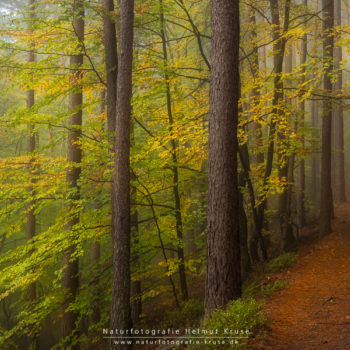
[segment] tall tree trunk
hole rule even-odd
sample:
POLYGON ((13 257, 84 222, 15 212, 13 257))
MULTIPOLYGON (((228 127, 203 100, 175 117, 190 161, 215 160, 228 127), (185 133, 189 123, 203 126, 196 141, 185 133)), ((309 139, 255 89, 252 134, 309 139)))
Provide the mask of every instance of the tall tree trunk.
MULTIPOLYGON (((136 279, 138 280, 133 281, 131 285, 131 294, 133 301, 131 305, 131 309, 133 324, 136 324, 139 320, 142 313, 142 288, 141 279, 136 279)), ((136 250, 139 242, 138 216, 138 212, 136 208, 133 208, 133 211, 131 215, 131 230, 136 250)), ((133 256, 133 264, 139 269, 139 255, 136 251, 133 256)), ((134 200, 136 196, 136 188, 132 186, 131 191, 131 196, 134 200)))
MULTIPOLYGON (((344 134, 343 111, 343 107, 342 105, 343 101, 338 99, 333 113, 334 119, 334 146, 335 150, 334 157, 334 198, 337 203, 346 202, 345 175, 344 152, 344 134)), ((339 44, 334 50, 335 60, 335 71, 337 75, 337 80, 334 85, 334 91, 337 93, 341 93, 343 76, 340 64, 342 60, 342 48, 339 44)), ((335 8, 334 19, 336 27, 341 25, 341 8, 342 0, 335 0, 335 8)))
MULTIPOLYGON (((275 75, 274 80, 274 89, 272 105, 272 112, 273 118, 270 124, 268 143, 268 148, 266 160, 266 165, 264 179, 264 185, 267 185, 267 182, 272 172, 274 152, 274 148, 276 129, 276 120, 281 112, 279 106, 283 101, 283 82, 281 78, 286 42, 285 36, 281 35, 287 33, 289 27, 290 7, 290 0, 286 0, 285 9, 284 24, 282 30, 280 23, 278 0, 270 0, 270 7, 273 27, 272 31, 273 43, 273 51, 274 71, 275 75)), ((262 197, 261 202, 258 208, 258 221, 257 230, 261 231, 263 226, 267 199, 262 197)))
MULTIPOLYGON (((318 201, 319 201, 319 183, 320 165, 318 152, 315 152, 311 160, 311 183, 310 196, 318 201)), ((312 103, 311 116, 311 124, 314 129, 318 129, 319 124, 318 111, 318 101, 313 99, 312 103)), ((313 145, 313 148, 316 148, 316 145, 313 145)))
MULTIPOLYGON (((90 319, 90 324, 94 325, 99 322, 101 317, 100 306, 100 302, 101 300, 100 295, 99 280, 100 266, 100 262, 101 248, 99 240, 93 240, 91 247, 90 259, 91 259, 92 270, 93 282, 91 287, 92 289, 93 298, 92 307, 92 311, 90 319)), ((104 115, 105 111, 105 103, 106 91, 102 90, 100 94, 101 101, 99 105, 98 112, 99 115, 104 115)), ((94 207, 97 210, 101 208, 101 203, 97 200, 95 200, 94 207)), ((101 130, 101 134, 104 132, 101 130)))
MULTIPOLYGON (((239 190, 239 213, 238 217, 239 221, 239 228, 241 260, 241 271, 242 281, 246 278, 251 268, 251 263, 248 248, 248 222, 244 206, 244 200, 243 193, 239 190)), ((246 183, 246 178, 244 173, 240 173, 238 177, 238 183, 240 188, 244 188, 246 183)))
MULTIPOLYGON (((331 220, 333 215, 331 177, 331 147, 332 125, 332 103, 330 98, 325 98, 323 102, 322 135, 322 148, 321 171, 321 192, 320 215, 320 232, 321 236, 331 233, 331 220)), ((323 24, 323 45, 324 75, 324 92, 330 94, 332 91, 331 75, 333 71, 333 48, 334 44, 333 33, 332 34, 334 23, 334 0, 322 0, 323 24)))
MULTIPOLYGON (((251 32, 250 34, 253 46, 254 53, 252 59, 251 66, 251 73, 254 81, 252 90, 250 92, 250 108, 259 118, 260 111, 258 107, 260 103, 260 89, 259 82, 259 54, 257 44, 256 19, 255 10, 251 9, 249 15, 249 19, 251 26, 251 32)), ((260 165, 264 163, 264 154, 261 150, 262 144, 262 128, 259 122, 253 123, 254 137, 254 147, 260 149, 260 153, 258 151, 253 159, 255 163, 260 165)))
MULTIPOLYGON (((133 45, 134 0, 120 0, 120 21, 119 44, 118 75, 117 88, 116 121, 115 161, 114 184, 114 202, 112 215, 114 227, 113 238, 113 284, 112 295, 111 328, 125 330, 131 328, 130 285, 130 237, 131 233, 130 216, 130 142, 131 120, 132 75, 133 45)), ((130 346, 120 345, 116 345, 115 349, 128 349, 130 346)))
MULTIPOLYGON (((260 110, 257 108, 260 103, 260 86, 258 85, 259 77, 259 53, 257 45, 256 18, 255 10, 250 8, 249 17, 249 21, 252 26, 250 35, 253 46, 254 53, 252 59, 251 66, 251 73, 254 80, 253 87, 250 93, 250 108, 253 114, 260 114, 260 110)), ((260 122, 254 122, 253 125, 253 147, 258 149, 260 151, 254 155, 253 160, 257 165, 263 165, 264 161, 264 154, 261 150, 262 144, 262 128, 260 122)), ((257 227, 255 227, 252 232, 249 244, 252 259, 254 263, 258 263, 259 257, 258 251, 259 233, 257 227)), ((259 119, 259 115, 255 116, 259 119)))
MULTIPOLYGON (((35 125, 29 122, 27 129, 28 129, 27 144, 27 153, 30 157, 29 164, 29 172, 31 176, 30 181, 31 184, 28 188, 28 193, 32 198, 28 204, 27 216, 26 239, 29 241, 36 235, 36 219, 35 210, 36 202, 34 198, 35 196, 35 191, 32 184, 35 183, 36 168, 35 163, 36 139, 35 125)), ((33 31, 32 29, 35 16, 35 0, 28 0, 29 22, 29 31, 32 35, 33 31)), ((27 300, 31 303, 36 300, 36 283, 32 283, 28 288, 27 293, 27 300)), ((34 350, 39 348, 39 338, 34 332, 34 336, 28 336, 28 348, 34 350)), ((30 109, 35 105, 35 91, 32 89, 26 92, 27 108, 30 109)), ((32 50, 28 51, 28 56, 27 60, 29 64, 34 63, 35 59, 34 46, 32 45, 32 50)))
MULTIPOLYGON (((301 229, 305 224, 305 161, 303 157, 300 157, 298 165, 298 184, 297 207, 297 219, 298 225, 301 229)), ((301 52, 300 63, 302 67, 301 70, 302 76, 301 81, 303 85, 306 79, 305 74, 306 70, 305 66, 307 57, 307 34, 304 34, 301 45, 301 52)), ((305 109, 305 99, 300 104, 299 108, 301 112, 300 120, 297 124, 298 128, 301 128, 302 136, 301 142, 303 149, 305 144, 304 135, 305 109)), ((306 8, 308 4, 308 0, 304 0, 303 3, 306 8)))
MULTIPOLYGON (((291 221, 291 205, 290 201, 292 200, 292 186, 290 183, 293 177, 293 167, 290 166, 294 164, 294 156, 288 157, 287 159, 283 159, 279 151, 279 163, 281 164, 279 168, 279 177, 281 181, 287 181, 287 185, 284 190, 279 197, 279 211, 280 227, 282 239, 282 245, 283 251, 287 251, 294 247, 296 242, 293 233, 293 229, 291 221), (289 170, 289 169, 291 169, 291 175, 289 170)), ((285 73, 292 73, 293 58, 293 54, 292 47, 289 47, 289 51, 286 57, 285 62, 285 73)), ((281 147, 288 147, 288 141, 284 133, 278 132, 279 144, 284 145, 281 147)), ((288 79, 287 84, 291 81, 288 79)))
MULTIPOLYGON (((80 188, 78 183, 81 173, 81 169, 82 151, 79 142, 81 136, 82 116, 82 112, 81 108, 83 100, 82 88, 80 80, 82 79, 82 72, 81 67, 83 63, 83 58, 82 47, 84 39, 84 9, 82 0, 73 0, 73 27, 76 39, 80 44, 81 53, 70 56, 70 83, 74 90, 70 93, 69 100, 69 110, 71 114, 68 124, 69 128, 68 137, 67 160, 71 165, 67 171, 67 186, 70 193, 69 197, 70 203, 68 207, 68 217, 66 227, 71 240, 74 240, 74 226, 79 223, 79 214, 76 213, 76 203, 80 198, 80 188)), ((73 257, 76 247, 73 243, 64 253, 63 260, 64 269, 63 272, 63 280, 62 284, 65 295, 63 306, 63 337, 70 337, 73 333, 77 333, 78 326, 77 324, 78 316, 76 312, 67 309, 77 296, 79 284, 79 260, 73 257)), ((71 346, 69 339, 64 346, 71 346)), ((78 347, 76 344, 72 349, 78 347)))
POLYGON ((238 150, 237 133, 239 86, 239 44, 240 38, 239 15, 239 0, 211 0, 212 54, 210 93, 209 134, 209 163, 208 218, 207 257, 207 268, 205 292, 205 312, 208 316, 213 309, 224 307, 229 300, 240 297, 241 289, 240 245, 238 227, 238 201, 239 195, 237 183, 237 154, 238 150))
MULTIPOLYGON (((133 301, 131 305, 131 312, 132 316, 133 324, 136 324, 139 320, 140 316, 142 313, 142 287, 141 280, 137 279, 131 283, 131 294, 133 301)), ((139 240, 138 209, 134 207, 131 213, 131 232, 133 239, 134 248, 133 259, 133 263, 137 270, 140 268, 140 259, 138 250, 139 240)), ((132 203, 137 203, 137 190, 134 184, 131 188, 131 199, 132 203)), ((134 121, 131 124, 131 146, 133 147, 135 143, 134 132, 134 121)), ((136 177, 134 172, 132 170, 131 174, 131 178, 132 182, 136 182, 136 177)))
POLYGON ((117 51, 116 28, 114 21, 112 20, 114 8, 114 0, 103 0, 104 16, 104 37, 105 59, 106 66, 107 86, 107 125, 108 131, 111 136, 111 148, 113 151, 114 136, 116 125, 116 110, 117 88, 117 82, 118 62, 117 51))
MULTIPOLYGON (((177 245, 177 251, 179 262, 179 273, 182 298, 184 301, 188 299, 188 293, 185 269, 184 259, 183 236, 183 227, 181 210, 181 206, 179 186, 178 158, 177 153, 178 143, 174 136, 171 140, 171 153, 173 165, 172 164, 173 182, 173 191, 175 203, 175 210, 176 232, 178 242, 177 245)), ((162 44, 164 67, 164 77, 166 92, 166 103, 169 122, 169 131, 171 135, 173 132, 174 118, 173 118, 171 94, 170 87, 168 69, 168 57, 166 39, 164 28, 164 19, 163 2, 160 0, 160 19, 161 25, 160 32, 162 44)))
MULTIPOLYGON (((116 27, 115 22, 111 19, 114 15, 114 0, 102 0, 102 5, 105 12, 103 17, 104 37, 105 60, 107 84, 106 88, 107 98, 107 129, 109 136, 110 153, 113 154, 115 145, 116 119, 117 84, 118 62, 117 48, 116 27)), ((115 193, 114 186, 114 179, 112 175, 111 182, 111 207, 112 212, 116 211, 113 207, 115 201, 114 197, 115 193)), ((113 224, 114 224, 112 219, 112 232, 114 232, 113 224)))
MULTIPOLYGON (((318 204, 320 201, 320 156, 321 152, 320 149, 321 143, 319 144, 314 138, 313 142, 312 147, 314 151, 313 156, 311 160, 311 177, 310 194, 310 198, 313 198, 318 204)), ((320 124, 319 115, 319 108, 320 104, 318 100, 314 99, 311 106, 311 124, 314 131, 317 131, 317 139, 322 137, 318 135, 319 133, 319 128, 320 124)), ((318 12, 322 5, 319 0, 314 4, 314 11, 318 12)), ((317 22, 314 34, 319 33, 319 26, 317 22)), ((316 46, 316 42, 312 42, 314 48, 316 46)), ((319 211, 319 207, 317 210, 319 211)))

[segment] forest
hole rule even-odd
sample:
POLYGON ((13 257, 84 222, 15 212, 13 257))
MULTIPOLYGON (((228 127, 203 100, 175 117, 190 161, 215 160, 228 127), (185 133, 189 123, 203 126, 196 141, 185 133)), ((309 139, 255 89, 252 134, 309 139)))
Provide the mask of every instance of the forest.
POLYGON ((350 1, 344 0, 0 0, 0 350, 5 350, 210 349, 350 349, 350 208, 346 174, 349 170, 349 95, 350 1))

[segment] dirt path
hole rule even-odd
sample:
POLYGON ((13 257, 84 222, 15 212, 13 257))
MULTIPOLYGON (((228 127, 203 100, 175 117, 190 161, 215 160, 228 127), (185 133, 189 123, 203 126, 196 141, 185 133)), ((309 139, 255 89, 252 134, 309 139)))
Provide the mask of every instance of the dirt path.
POLYGON ((318 349, 341 350, 350 349, 350 204, 343 204, 336 209, 336 218, 333 222, 333 233, 315 244, 306 245, 300 249, 298 261, 287 273, 284 279, 288 282, 285 289, 275 294, 266 301, 266 313, 271 318, 270 330, 266 339, 254 343, 250 349, 275 349, 298 350, 318 349))

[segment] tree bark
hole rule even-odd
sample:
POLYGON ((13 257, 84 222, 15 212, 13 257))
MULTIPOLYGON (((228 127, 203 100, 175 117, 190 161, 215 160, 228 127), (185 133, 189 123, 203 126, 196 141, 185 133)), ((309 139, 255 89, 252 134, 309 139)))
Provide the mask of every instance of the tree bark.
MULTIPOLYGON (((101 301, 100 294, 101 290, 99 284, 100 261, 101 251, 101 246, 99 240, 93 240, 91 247, 91 252, 90 256, 92 268, 91 272, 94 280, 91 287, 93 296, 92 307, 92 311, 90 319, 90 324, 92 325, 97 324, 100 320, 101 316, 100 307, 100 299, 101 301)), ((99 105, 98 111, 98 115, 105 115, 106 95, 106 91, 102 90, 100 94, 101 101, 99 105)), ((98 200, 95 200, 94 207, 96 210, 100 209, 102 205, 98 200)), ((102 131, 101 129, 101 134, 103 134, 104 126, 102 131)))
MULTIPOLYGON (((141 279, 137 279, 131 283, 131 294, 133 301, 131 305, 131 311, 133 324, 136 324, 139 320, 142 313, 142 286, 141 279)), ((132 257, 134 265, 136 268, 138 272, 140 268, 140 258, 138 249, 139 241, 138 209, 134 206, 131 213, 131 233, 133 238, 134 250, 133 257, 132 257)), ((137 189, 134 184, 131 188, 131 199, 132 203, 137 203, 137 189)), ((133 148, 135 144, 134 131, 134 121, 131 124, 131 145, 133 148)), ((136 182, 136 177, 134 172, 132 170, 131 174, 131 178, 132 182, 136 182)))
MULTIPOLYGON (((246 278, 251 268, 251 262, 248 249, 248 222, 244 206, 244 198, 243 193, 239 190, 239 229, 240 241, 241 267, 241 271, 242 281, 246 278)), ((239 181, 239 187, 244 188, 246 183, 246 178, 244 172, 238 175, 239 181)))
MULTIPOLYGON (((249 19, 251 26, 251 34, 250 34, 253 46, 254 53, 252 59, 251 66, 251 73, 254 80, 254 84, 252 89, 250 93, 250 108, 253 109, 253 113, 260 114, 260 110, 258 109, 260 96, 260 86, 258 85, 259 77, 259 53, 257 45, 256 19, 255 10, 251 9, 249 15, 249 19)), ((257 152, 253 160, 257 164, 264 164, 264 154, 261 150, 262 144, 262 128, 259 122, 253 123, 254 139, 254 147, 258 148, 261 152, 257 152)))
MULTIPOLYGON (((130 285, 130 237, 131 233, 130 216, 130 142, 131 120, 132 75, 133 45, 134 0, 120 0, 120 21, 119 44, 118 70, 116 116, 115 168, 114 177, 114 202, 112 215, 114 227, 113 238, 113 282, 112 297, 111 328, 125 330, 131 328, 130 285)), ((131 348, 127 345, 116 345, 114 349, 126 349, 131 348)))
MULTIPOLYGON (((293 234, 291 211, 292 189, 293 188, 292 183, 294 179, 293 169, 294 157, 295 156, 291 156, 285 159, 284 159, 279 151, 279 161, 280 165, 279 170, 279 177, 281 181, 287 181, 287 184, 282 192, 279 197, 279 211, 280 227, 282 239, 282 247, 283 251, 287 251, 294 247, 296 243, 295 238, 293 234)), ((293 54, 292 47, 289 47, 289 51, 285 59, 285 73, 292 73, 293 58, 293 54)), ((286 137, 284 132, 278 132, 279 144, 283 144, 283 147, 288 147, 288 141, 286 137)), ((287 84, 291 81, 288 79, 287 84)))
POLYGON ((116 110, 117 88, 117 76, 118 60, 117 51, 116 28, 115 24, 112 18, 114 15, 114 0, 103 0, 103 7, 105 12, 103 25, 104 27, 104 37, 105 59, 106 68, 107 88, 107 127, 110 134, 111 140, 111 149, 114 150, 114 136, 116 125, 116 110))
MULTIPOLYGON (((106 87, 107 99, 106 103, 107 105, 107 128, 111 157, 114 152, 115 145, 116 119, 117 84, 118 64, 116 29, 115 23, 112 19, 114 16, 114 0, 102 0, 102 5, 105 12, 103 20, 104 34, 105 63, 106 67, 106 77, 107 83, 106 87)), ((114 179, 112 175, 111 182, 111 211, 114 212, 115 210, 113 207, 115 201, 114 179)), ((111 231, 114 232, 113 224, 114 226, 113 219, 111 231)))
MULTIPOLYGON (((338 98, 337 103, 334 107, 333 118, 334 116, 334 146, 335 150, 334 157, 334 200, 338 203, 346 202, 345 175, 344 152, 344 133, 343 110, 343 100, 339 99, 338 98)), ((334 84, 334 91, 337 93, 341 93, 343 82, 342 84, 343 76, 342 69, 339 64, 342 60, 342 48, 339 44, 334 50, 335 60, 335 66, 334 68, 338 78, 334 84)), ((341 8, 342 0, 335 0, 335 6, 334 19, 336 27, 341 25, 341 8)))
MULTIPOLYGON (((318 145, 314 144, 313 146, 314 150, 316 147, 316 152, 313 153, 313 156, 311 160, 311 185, 310 192, 311 198, 313 198, 317 200, 315 201, 319 201, 319 183, 320 167, 319 156, 317 151, 318 149, 318 145)), ((318 112, 318 103, 317 99, 312 101, 311 120, 311 124, 313 128, 318 130, 319 123, 318 112)))
MULTIPOLYGON (((305 161, 303 157, 300 156, 298 166, 298 184, 297 207, 297 219, 298 225, 301 229, 305 224, 305 161)), ((306 67, 305 67, 307 56, 307 34, 304 34, 301 45, 301 55, 300 60, 302 77, 301 80, 301 84, 304 84, 306 77, 305 78, 306 67)), ((301 141, 303 149, 305 146, 304 134, 305 112, 305 99, 300 104, 299 108, 301 112, 300 120, 297 124, 298 128, 301 129, 302 136, 301 141)), ((308 0, 304 0, 303 3, 306 8, 308 4, 308 0)))
MULTIPOLYGON (((322 148, 321 171, 321 192, 320 215, 320 232, 321 236, 331 233, 331 221, 333 214, 331 178, 331 146, 332 124, 332 103, 330 98, 325 98, 323 102, 322 135, 322 148)), ((332 91, 331 75, 333 71, 333 52, 334 40, 332 30, 333 32, 334 20, 334 0, 322 0, 323 24, 323 42, 324 80, 324 92, 330 94, 332 91)))
MULTIPOLYGON (((66 229, 71 237, 70 239, 74 239, 74 226, 79 223, 79 214, 76 213, 76 204, 80 197, 80 188, 78 183, 81 173, 81 169, 82 151, 79 142, 81 136, 82 116, 82 107, 83 98, 81 82, 83 71, 82 73, 81 67, 83 63, 83 49, 82 47, 84 39, 84 9, 82 0, 73 0, 73 27, 76 39, 80 44, 80 53, 70 56, 70 83, 74 90, 70 93, 69 100, 69 110, 71 114, 68 124, 69 130, 68 135, 67 160, 72 165, 68 168, 66 177, 69 194, 68 216, 67 220, 66 229)), ((63 262, 64 267, 63 274, 63 280, 62 284, 65 295, 63 306, 63 338, 68 337, 65 346, 72 346, 72 349, 78 348, 78 345, 70 345, 69 338, 78 332, 78 316, 76 312, 67 309, 72 302, 74 302, 78 292, 79 284, 79 260, 76 258, 72 261, 76 246, 73 244, 64 251, 63 262)))
MULTIPOLYGON (((260 114, 260 109, 258 108, 260 101, 260 86, 258 85, 259 75, 259 53, 257 45, 256 18, 255 10, 250 8, 249 17, 249 21, 252 26, 250 35, 253 46, 254 53, 252 59, 251 66, 251 73, 254 80, 254 84, 252 89, 250 93, 250 107, 253 111, 252 113, 256 114, 260 114)), ((261 151, 262 147, 262 128, 260 122, 254 122, 252 127, 254 132, 253 139, 253 147, 259 150, 253 157, 253 162, 260 166, 264 164, 264 153, 261 151)), ((257 263, 259 259, 258 248, 259 239, 262 247, 263 255, 266 256, 265 245, 260 239, 259 234, 262 235, 261 231, 256 226, 252 233, 249 244, 252 259, 254 263, 257 263)), ((257 224, 255 221, 255 227, 257 224)))
POLYGON ((239 89, 239 44, 240 38, 239 15, 239 0, 211 0, 212 53, 210 93, 209 132, 209 167, 208 212, 207 263, 207 268, 205 292, 205 312, 207 316, 215 309, 224 307, 229 300, 240 297, 241 291, 240 245, 238 227, 238 200, 239 196, 237 182, 237 154, 238 150, 237 133, 239 89))

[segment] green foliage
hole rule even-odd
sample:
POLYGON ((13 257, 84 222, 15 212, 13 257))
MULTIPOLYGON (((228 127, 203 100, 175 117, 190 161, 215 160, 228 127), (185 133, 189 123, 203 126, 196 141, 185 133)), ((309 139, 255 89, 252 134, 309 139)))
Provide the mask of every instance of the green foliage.
POLYGON ((190 325, 191 327, 196 326, 204 312, 204 306, 202 301, 197 299, 190 299, 184 303, 181 309, 177 309, 172 311, 167 311, 166 316, 162 324, 163 328, 174 327, 185 327, 190 325))
POLYGON ((285 288, 286 284, 285 280, 280 280, 274 281, 267 279, 266 281, 264 280, 263 282, 260 280, 255 281, 244 289, 243 293, 244 297, 255 297, 257 298, 270 296, 276 292, 281 290, 285 288))
POLYGON ((276 292, 284 289, 286 285, 286 282, 283 280, 279 280, 272 283, 270 283, 266 285, 261 288, 261 294, 264 296, 270 296, 274 293, 276 292))
MULTIPOLYGON (((243 338, 238 340, 238 344, 228 344, 229 340, 226 338, 226 344, 221 348, 233 348, 235 349, 243 347, 246 342, 249 335, 256 334, 262 331, 263 327, 266 323, 267 319, 263 311, 263 303, 259 302, 254 299, 237 299, 239 300, 234 300, 229 303, 224 310, 217 310, 212 313, 210 317, 206 318, 200 328, 207 330, 218 330, 214 337, 222 337, 221 340, 228 337, 241 337, 243 338), (233 331, 232 334, 228 335, 227 332, 233 331)), ((217 349, 221 347, 216 344, 206 344, 205 347, 195 345, 190 349, 217 349)), ((206 340, 207 342, 215 340, 208 337, 206 340)))
POLYGON ((289 267, 293 265, 297 258, 298 254, 293 252, 289 252, 283 254, 272 260, 266 265, 267 272, 276 272, 289 267))

